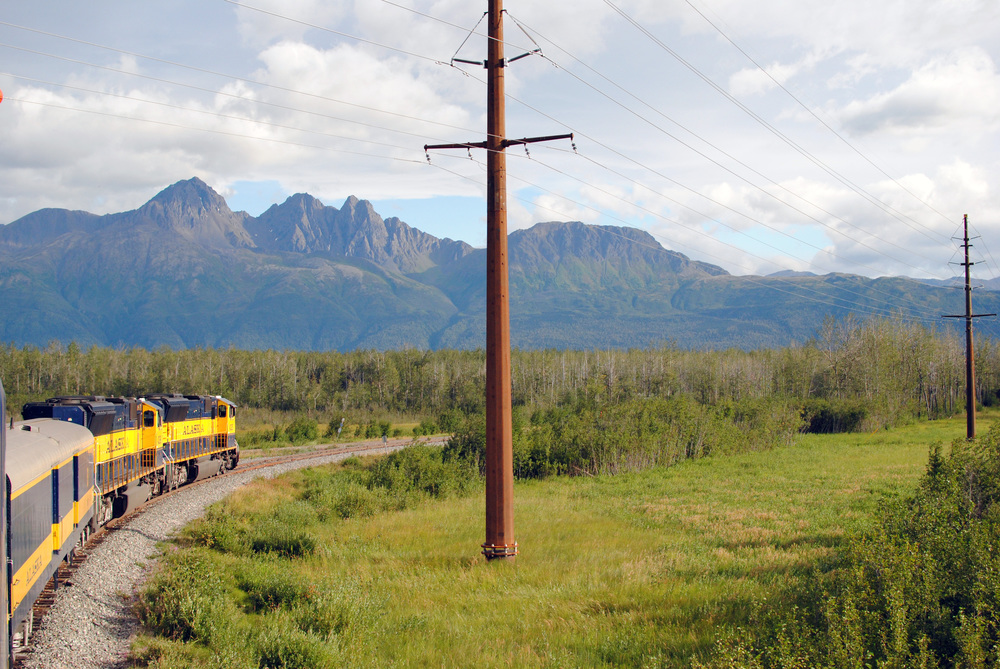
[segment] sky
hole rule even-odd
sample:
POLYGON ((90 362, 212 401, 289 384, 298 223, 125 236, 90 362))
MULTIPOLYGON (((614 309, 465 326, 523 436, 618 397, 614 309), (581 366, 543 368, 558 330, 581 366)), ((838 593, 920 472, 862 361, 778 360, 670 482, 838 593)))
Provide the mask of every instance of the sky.
MULTIPOLYGON (((642 228, 663 246, 740 275, 798 271, 947 278, 956 274, 963 214, 972 225, 974 272, 986 280, 1000 275, 990 247, 1000 256, 1000 74, 1000 3, 993 0, 581 0, 575 2, 506 0, 505 49, 508 58, 539 50, 505 68, 508 138, 573 133, 575 138, 507 149, 509 230, 559 220, 642 228)), ((486 1, 450 0, 53 0, 42 3, 6 3, 0 21, 0 224, 48 206, 104 214, 135 209, 173 182, 198 176, 224 196, 232 208, 256 215, 292 194, 304 191, 337 208, 352 194, 430 234, 485 246, 485 155, 481 149, 424 152, 424 144, 483 141, 485 130, 485 69, 452 61, 484 59, 486 1)))

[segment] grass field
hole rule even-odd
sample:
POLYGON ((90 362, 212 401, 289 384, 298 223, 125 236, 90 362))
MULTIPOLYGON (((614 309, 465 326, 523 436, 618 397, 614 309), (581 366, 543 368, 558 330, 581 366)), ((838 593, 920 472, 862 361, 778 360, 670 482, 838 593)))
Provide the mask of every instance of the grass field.
MULTIPOLYGON (((478 550, 484 534, 482 491, 470 496, 422 502, 400 511, 332 520, 304 514, 301 522, 318 546, 312 554, 299 558, 255 557, 207 550, 189 537, 180 543, 221 574, 268 569, 296 585, 300 596, 338 599, 340 622, 320 633, 298 626, 330 651, 313 659, 257 662, 236 652, 228 659, 209 651, 220 639, 182 642, 140 637, 135 646, 136 657, 155 666, 214 666, 683 667, 709 655, 719 630, 744 623, 753 607, 792 606, 786 593, 830 562, 844 536, 871 522, 880 497, 906 493, 924 470, 930 444, 964 436, 964 419, 928 422, 873 434, 801 436, 793 446, 766 452, 685 462, 675 467, 613 477, 552 479, 515 485, 515 527, 521 553, 514 563, 485 563, 478 550)), ((260 521, 261 509, 294 506, 311 474, 302 472, 278 479, 257 482, 235 493, 216 514, 260 521)), ((295 605, 288 601, 253 607, 245 577, 230 588, 236 627, 288 627, 295 605)))

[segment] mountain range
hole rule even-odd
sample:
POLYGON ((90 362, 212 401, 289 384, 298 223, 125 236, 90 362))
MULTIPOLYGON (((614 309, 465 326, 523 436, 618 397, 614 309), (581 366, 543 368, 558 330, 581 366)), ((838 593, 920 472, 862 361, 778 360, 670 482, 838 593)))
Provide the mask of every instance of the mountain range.
MULTIPOLYGON (((198 178, 172 184, 137 210, 100 216, 80 211, 44 208, 0 228, 0 341, 21 345, 76 341, 81 345, 268 348, 310 350, 477 348, 485 345, 485 250, 455 240, 435 238, 395 218, 382 219, 369 202, 351 196, 338 210, 306 194, 296 194, 257 217, 231 211, 223 198, 198 178)), ((649 347, 669 342, 685 348, 774 347, 803 342, 814 336, 826 316, 899 313, 935 325, 940 315, 959 313, 964 307, 962 292, 905 278, 869 278, 845 274, 744 277, 664 248, 651 235, 638 229, 553 221, 509 234, 509 258, 512 344, 520 349, 649 347)), ((977 293, 976 312, 1000 312, 1000 293, 977 293)), ((1000 332, 994 321, 985 318, 976 328, 995 336, 1000 332)))

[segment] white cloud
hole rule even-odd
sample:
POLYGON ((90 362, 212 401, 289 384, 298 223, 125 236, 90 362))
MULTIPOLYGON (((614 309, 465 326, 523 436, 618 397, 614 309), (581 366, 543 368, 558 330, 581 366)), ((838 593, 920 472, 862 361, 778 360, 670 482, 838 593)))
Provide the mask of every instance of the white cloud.
POLYGON ((733 74, 729 80, 729 92, 737 97, 761 94, 787 81, 801 71, 802 64, 783 65, 778 62, 766 67, 766 72, 756 68, 744 68, 733 74))
POLYGON ((980 47, 968 47, 956 51, 944 57, 936 58, 918 69, 904 82, 893 90, 877 94, 865 100, 851 102, 840 112, 841 122, 848 131, 857 134, 866 134, 885 129, 900 133, 927 132, 946 128, 957 122, 972 123, 967 126, 970 132, 978 133, 986 129, 995 129, 1000 118, 1000 77, 990 56, 980 47))

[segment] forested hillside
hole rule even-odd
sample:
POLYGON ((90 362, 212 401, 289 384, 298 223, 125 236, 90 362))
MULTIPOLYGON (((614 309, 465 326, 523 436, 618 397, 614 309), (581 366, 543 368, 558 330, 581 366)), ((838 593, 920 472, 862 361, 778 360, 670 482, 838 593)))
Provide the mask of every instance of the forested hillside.
MULTIPOLYGON (((475 349, 485 345, 485 251, 456 240, 434 238, 396 218, 382 219, 369 202, 350 196, 339 209, 301 193, 255 217, 230 210, 225 200, 197 177, 168 187, 137 210, 101 216, 62 210, 41 210, 0 228, 0 342, 44 346, 51 341, 97 346, 324 350, 475 349)), ((589 225, 578 222, 547 222, 509 234, 509 260, 512 344, 524 350, 648 348, 668 343, 681 348, 774 348, 804 343, 817 334, 825 317, 895 315, 925 323, 962 310, 959 292, 904 278, 869 278, 853 275, 737 276, 664 247, 649 233, 635 228, 589 225)), ((977 295, 977 312, 1000 312, 1000 293, 985 291, 977 295)), ((977 324, 985 334, 1000 335, 996 320, 984 319, 977 324)))

